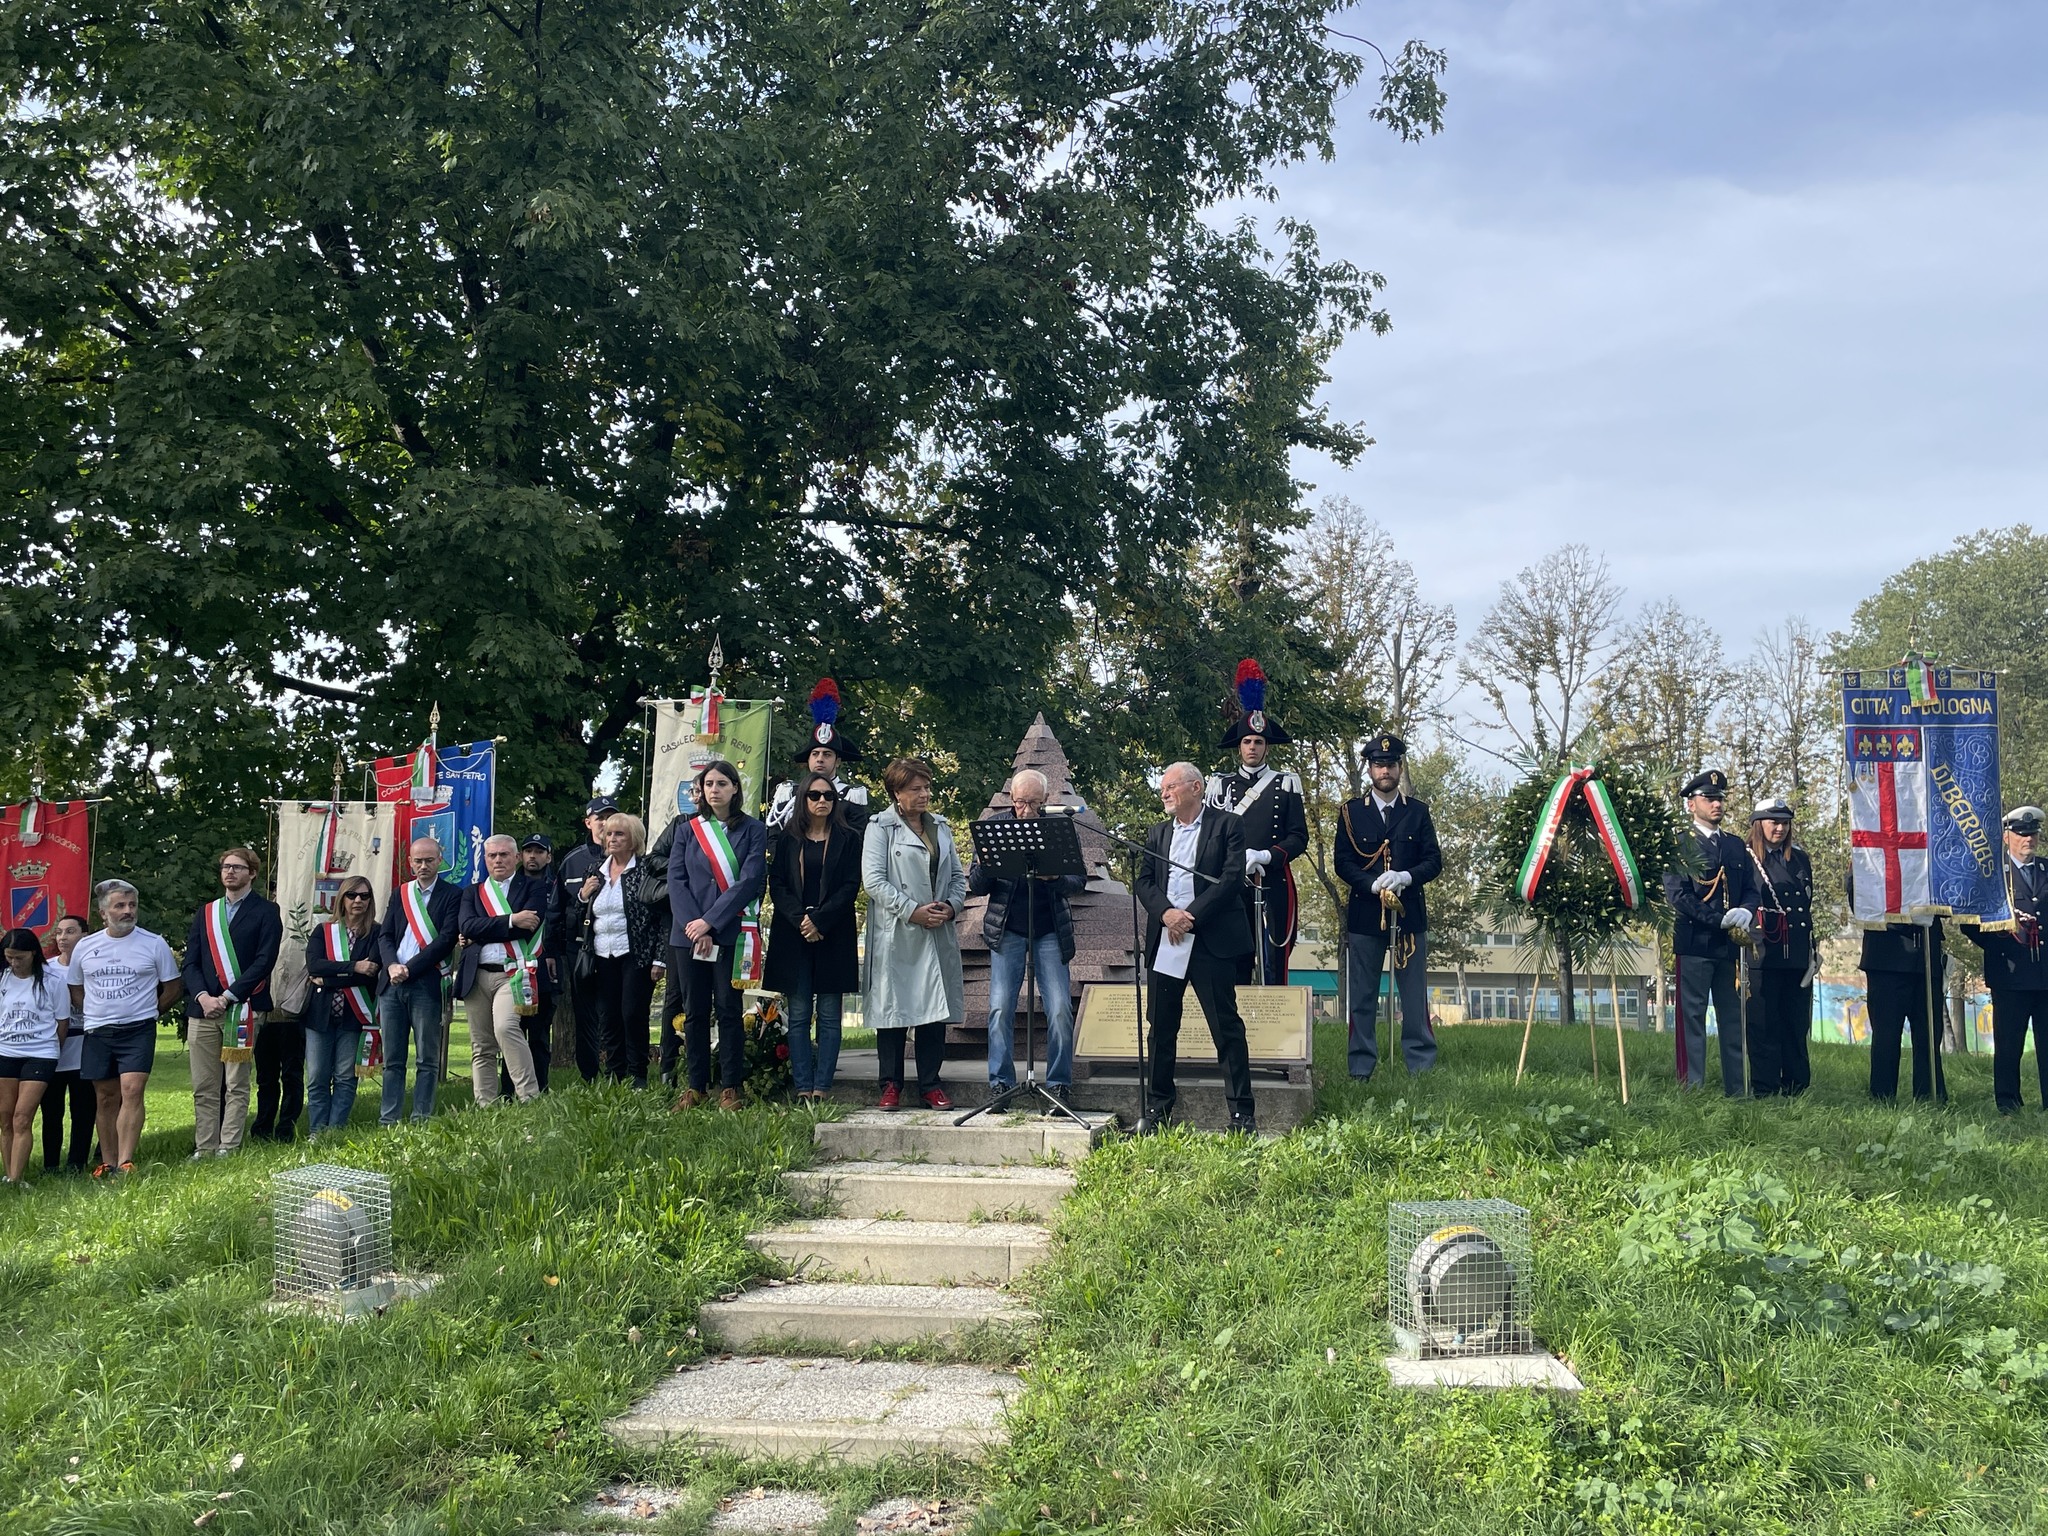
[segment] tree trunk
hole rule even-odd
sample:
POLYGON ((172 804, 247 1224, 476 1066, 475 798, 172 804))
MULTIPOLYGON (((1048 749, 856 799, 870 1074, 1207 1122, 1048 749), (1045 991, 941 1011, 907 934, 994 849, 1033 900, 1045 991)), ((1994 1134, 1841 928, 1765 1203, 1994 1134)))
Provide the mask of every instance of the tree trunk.
POLYGON ((1557 950, 1557 970, 1560 992, 1560 1023, 1570 1027, 1576 1022, 1575 1003, 1575 978, 1572 959, 1566 944, 1560 941, 1557 950))

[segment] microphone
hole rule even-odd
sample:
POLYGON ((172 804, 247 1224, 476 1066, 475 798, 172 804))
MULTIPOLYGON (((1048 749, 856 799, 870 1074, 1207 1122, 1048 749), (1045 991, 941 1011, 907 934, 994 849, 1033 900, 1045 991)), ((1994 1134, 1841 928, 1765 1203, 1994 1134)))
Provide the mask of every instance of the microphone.
POLYGON ((1042 808, 1042 815, 1072 817, 1081 813, 1084 807, 1062 805, 1058 806, 1049 805, 1042 808))

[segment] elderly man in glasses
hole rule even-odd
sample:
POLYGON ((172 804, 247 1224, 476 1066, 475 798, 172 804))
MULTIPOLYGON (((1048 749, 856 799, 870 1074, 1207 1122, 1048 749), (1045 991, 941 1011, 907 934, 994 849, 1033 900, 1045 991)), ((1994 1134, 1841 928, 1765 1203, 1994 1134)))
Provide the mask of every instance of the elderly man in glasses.
MULTIPOLYGON (((270 1006, 269 980, 284 935, 279 909, 255 889, 262 862, 250 849, 233 846, 217 860, 221 897, 198 908, 188 934, 181 980, 188 999, 187 1045, 195 1112, 193 1160, 227 1155, 241 1147, 248 1115, 251 1077, 258 1031, 270 1006)), ((292 1054, 302 1062, 303 1034, 292 1054)), ((291 1120, 296 1121, 299 1102, 293 1101, 291 1120)))

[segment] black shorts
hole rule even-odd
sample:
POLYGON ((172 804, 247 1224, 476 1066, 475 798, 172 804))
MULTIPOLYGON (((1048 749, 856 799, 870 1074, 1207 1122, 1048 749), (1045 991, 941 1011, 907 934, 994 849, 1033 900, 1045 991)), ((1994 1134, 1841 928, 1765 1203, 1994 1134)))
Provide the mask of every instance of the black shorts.
POLYGON ((57 1058, 15 1057, 0 1055, 0 1080, 8 1079, 48 1083, 54 1080, 57 1064, 57 1058))
POLYGON ((82 1047, 80 1077, 88 1081, 103 1081, 134 1073, 146 1075, 152 1071, 156 1047, 156 1020, 150 1019, 85 1031, 82 1047))

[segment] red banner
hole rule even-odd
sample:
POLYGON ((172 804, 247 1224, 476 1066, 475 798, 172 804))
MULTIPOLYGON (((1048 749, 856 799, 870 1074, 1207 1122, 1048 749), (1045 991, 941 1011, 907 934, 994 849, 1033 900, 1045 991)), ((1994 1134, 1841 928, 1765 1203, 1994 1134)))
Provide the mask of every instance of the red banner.
POLYGON ((373 770, 376 798, 380 803, 394 803, 393 847, 395 852, 391 862, 391 890, 411 877, 406 857, 412 835, 411 827, 414 811, 412 791, 416 752, 394 757, 381 757, 374 760, 373 770))
POLYGON ((90 924, 89 806, 83 801, 61 803, 29 801, 0 808, 0 877, 6 885, 0 915, 6 928, 26 927, 42 936, 59 917, 74 914, 90 924))

